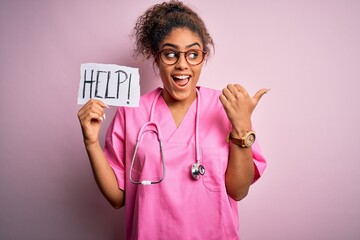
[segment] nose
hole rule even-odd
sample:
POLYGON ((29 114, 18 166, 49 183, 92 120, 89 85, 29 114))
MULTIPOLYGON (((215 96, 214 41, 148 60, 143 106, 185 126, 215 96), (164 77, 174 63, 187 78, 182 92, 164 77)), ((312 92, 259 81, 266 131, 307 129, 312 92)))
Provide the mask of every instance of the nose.
POLYGON ((181 69, 187 69, 189 67, 188 63, 186 59, 185 53, 180 53, 179 56, 179 58, 175 66, 176 68, 181 69))

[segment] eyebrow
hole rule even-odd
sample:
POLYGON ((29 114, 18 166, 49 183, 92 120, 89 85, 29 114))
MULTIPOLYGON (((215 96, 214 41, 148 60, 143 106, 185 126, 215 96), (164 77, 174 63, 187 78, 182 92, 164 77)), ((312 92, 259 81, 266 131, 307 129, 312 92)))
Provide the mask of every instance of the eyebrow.
MULTIPOLYGON (((168 46, 168 47, 172 47, 176 49, 180 49, 179 48, 177 45, 169 43, 166 43, 162 45, 162 48, 168 46)), ((194 46, 199 46, 201 48, 200 44, 196 42, 194 43, 193 43, 189 45, 186 46, 186 48, 190 48, 194 46)))

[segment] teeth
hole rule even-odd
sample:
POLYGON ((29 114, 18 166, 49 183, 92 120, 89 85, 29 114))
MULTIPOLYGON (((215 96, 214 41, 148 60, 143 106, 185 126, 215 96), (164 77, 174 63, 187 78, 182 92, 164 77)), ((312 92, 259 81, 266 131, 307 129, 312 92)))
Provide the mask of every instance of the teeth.
POLYGON ((183 80, 184 79, 190 78, 188 77, 190 76, 182 75, 180 76, 174 76, 174 78, 183 80))
POLYGON ((188 83, 190 80, 190 75, 173 75, 173 79, 176 84, 177 85, 181 87, 185 87, 188 83))

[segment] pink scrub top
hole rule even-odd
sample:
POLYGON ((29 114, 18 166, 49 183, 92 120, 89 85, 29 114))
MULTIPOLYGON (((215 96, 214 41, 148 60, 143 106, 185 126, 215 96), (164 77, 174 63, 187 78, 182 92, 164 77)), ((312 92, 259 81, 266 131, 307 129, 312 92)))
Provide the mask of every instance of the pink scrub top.
MULTIPOLYGON (((239 223, 237 202, 227 195, 225 184, 225 173, 227 166, 230 144, 225 140, 231 129, 231 125, 219 99, 220 91, 198 87, 200 95, 199 116, 199 144, 202 164, 206 170, 205 174, 198 180, 193 179, 191 172, 191 165, 196 162, 195 135, 195 123, 197 107, 196 101, 191 105, 180 125, 176 127, 173 117, 167 105, 161 96, 157 101, 154 112, 154 121, 158 124, 163 140, 163 149, 166 168, 166 177, 161 183, 147 186, 132 184, 129 179, 129 172, 138 132, 141 126, 149 121, 151 108, 157 93, 163 89, 159 88, 142 96, 140 100, 140 107, 134 108, 120 107, 117 112, 108 130, 104 150, 106 157, 114 171, 118 182, 119 188, 125 191, 126 239, 208 239, 239 239, 239 223)), ((159 144, 155 134, 149 133, 144 135, 138 149, 133 168, 132 176, 135 181, 149 180, 158 181, 163 174, 159 144)), ((267 165, 256 140, 252 148, 256 172, 254 182, 260 177, 267 165)))

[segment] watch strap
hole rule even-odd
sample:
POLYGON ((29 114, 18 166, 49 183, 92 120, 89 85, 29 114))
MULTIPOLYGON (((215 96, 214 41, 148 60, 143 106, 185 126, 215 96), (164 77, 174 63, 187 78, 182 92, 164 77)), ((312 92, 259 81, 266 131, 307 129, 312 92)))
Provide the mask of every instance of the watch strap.
POLYGON ((254 143, 253 142, 249 145, 246 144, 246 141, 249 136, 253 134, 255 137, 255 132, 251 130, 249 131, 247 131, 242 138, 238 139, 239 138, 234 138, 231 134, 230 132, 229 136, 229 140, 233 143, 241 147, 242 148, 247 148, 252 147, 250 146, 254 143))
POLYGON ((231 132, 229 135, 229 140, 233 143, 241 147, 245 147, 244 141, 243 138, 240 139, 232 137, 231 132))

